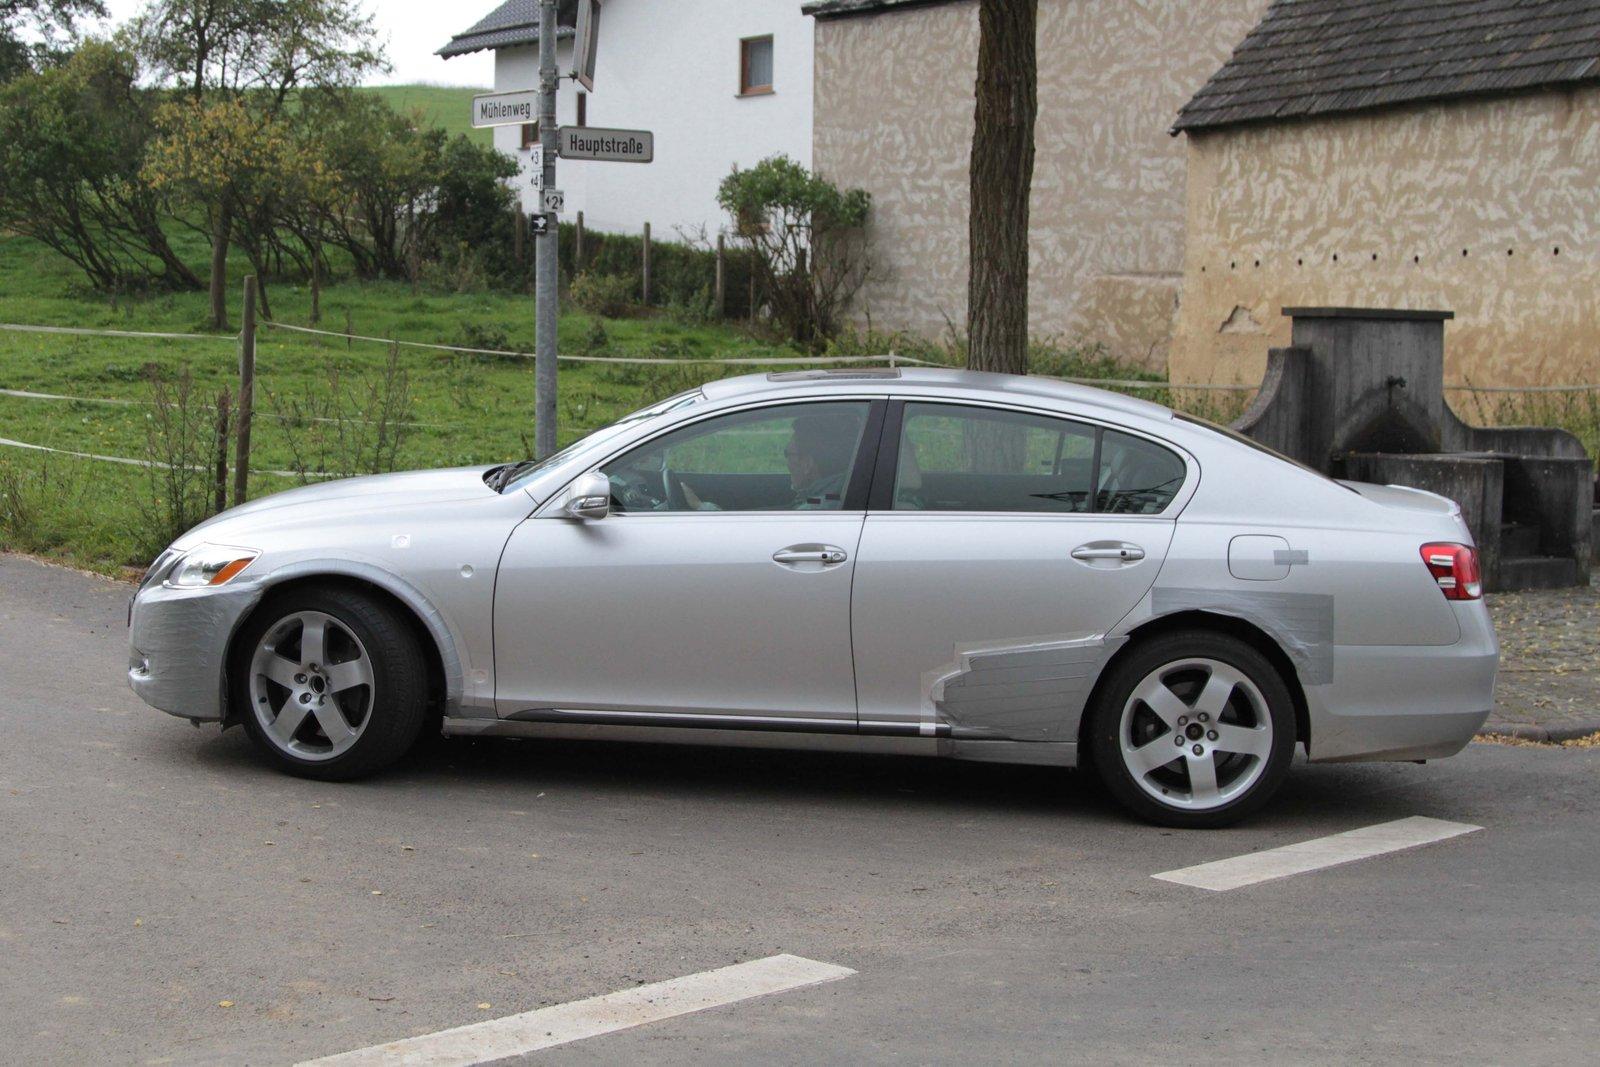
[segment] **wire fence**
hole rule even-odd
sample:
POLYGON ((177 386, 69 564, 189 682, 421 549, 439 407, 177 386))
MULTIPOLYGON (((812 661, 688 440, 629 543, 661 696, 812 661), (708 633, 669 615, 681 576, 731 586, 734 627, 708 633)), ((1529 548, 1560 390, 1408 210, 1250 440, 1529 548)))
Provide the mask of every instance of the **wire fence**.
MULTIPOLYGON (((892 351, 880 355, 743 357, 653 356, 604 356, 557 353, 560 362, 605 365, 763 367, 879 365, 954 369, 954 365, 905 355, 892 351)), ((258 325, 269 330, 403 348, 509 359, 536 359, 535 352, 424 342, 300 326, 263 319, 258 325)), ((141 331, 12 323, 0 323, 0 331, 32 334, 150 340, 210 342, 238 347, 241 334, 141 331)), ((1051 380, 1086 386, 1134 391, 1248 393, 1257 391, 1259 385, 1239 382, 1191 382, 1040 375, 1051 380)), ((1522 386, 1484 386, 1462 383, 1444 385, 1445 390, 1478 394, 1548 394, 1600 392, 1600 382, 1522 386)), ((150 406, 151 401, 126 398, 79 396, 32 390, 0 388, 0 396, 30 401, 133 407, 150 406)), ((139 467, 169 467, 156 461, 59 448, 0 437, 0 446, 139 467)), ((287 415, 257 410, 255 417, 288 423, 368 423, 372 420, 287 415)), ((253 473, 290 477, 331 477, 305 472, 251 468, 253 473)), ((402 421, 389 423, 410 428, 444 429, 446 423, 402 421)))

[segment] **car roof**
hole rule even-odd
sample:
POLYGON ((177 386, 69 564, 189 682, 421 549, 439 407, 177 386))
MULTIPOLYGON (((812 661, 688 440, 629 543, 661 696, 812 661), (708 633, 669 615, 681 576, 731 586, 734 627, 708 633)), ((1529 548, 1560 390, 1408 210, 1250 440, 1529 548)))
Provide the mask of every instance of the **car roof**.
POLYGON ((1171 419, 1172 410, 1162 405, 1097 388, 1041 377, 982 372, 953 368, 910 367, 906 368, 865 368, 845 370, 815 370, 746 375, 707 382, 700 390, 707 400, 718 401, 762 394, 781 395, 786 392, 816 396, 818 387, 837 386, 860 392, 906 395, 921 392, 948 397, 953 393, 976 399, 1000 400, 1041 399, 1156 419, 1171 419))

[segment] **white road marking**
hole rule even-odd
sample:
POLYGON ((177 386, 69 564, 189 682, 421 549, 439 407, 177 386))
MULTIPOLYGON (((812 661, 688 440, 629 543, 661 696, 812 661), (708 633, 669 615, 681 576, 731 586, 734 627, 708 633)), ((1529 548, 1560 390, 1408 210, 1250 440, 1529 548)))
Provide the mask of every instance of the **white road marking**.
POLYGON ((1479 830, 1479 826, 1421 817, 1410 817, 1295 844, 1157 874, 1153 878, 1215 891, 1225 891, 1441 841, 1479 830))
POLYGON ((849 977, 857 972, 849 968, 783 954, 497 1019, 304 1062, 297 1067, 448 1067, 468 1067, 762 996, 849 977))

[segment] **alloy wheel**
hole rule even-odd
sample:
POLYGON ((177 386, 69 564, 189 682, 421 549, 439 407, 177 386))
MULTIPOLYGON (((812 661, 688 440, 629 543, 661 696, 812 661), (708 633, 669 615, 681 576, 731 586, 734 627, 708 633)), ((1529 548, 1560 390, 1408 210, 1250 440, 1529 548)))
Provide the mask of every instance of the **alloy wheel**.
POLYGON ((1273 749, 1273 721, 1260 689, 1241 670, 1213 658, 1193 658, 1170 662, 1150 672, 1134 688, 1121 713, 1117 743, 1126 769, 1139 788, 1162 805, 1193 811, 1218 809, 1246 793, 1262 777, 1273 749))
POLYGON ((287 754, 308 761, 330 761, 352 748, 370 722, 375 693, 375 671, 364 645, 349 627, 325 612, 306 610, 287 615, 266 631, 257 644, 250 667, 248 688, 251 710, 266 739, 287 754))

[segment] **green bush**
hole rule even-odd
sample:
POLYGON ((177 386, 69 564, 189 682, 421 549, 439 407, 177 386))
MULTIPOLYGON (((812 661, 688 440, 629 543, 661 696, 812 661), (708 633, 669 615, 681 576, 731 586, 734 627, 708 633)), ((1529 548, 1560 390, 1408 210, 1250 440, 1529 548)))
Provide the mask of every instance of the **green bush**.
POLYGON ((607 318, 616 318, 625 315, 633 305, 634 291, 632 284, 626 278, 584 271, 579 273, 571 283, 568 295, 573 305, 590 314, 607 318))

